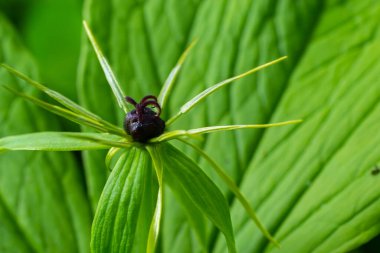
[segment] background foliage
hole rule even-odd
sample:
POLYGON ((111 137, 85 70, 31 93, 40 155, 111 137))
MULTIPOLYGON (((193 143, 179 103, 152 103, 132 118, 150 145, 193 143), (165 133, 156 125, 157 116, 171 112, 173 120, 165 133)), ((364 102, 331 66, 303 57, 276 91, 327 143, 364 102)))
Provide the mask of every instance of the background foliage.
MULTIPOLYGON (((380 2, 374 0, 324 1, 311 0, 294 2, 290 0, 266 1, 189 0, 111 1, 87 0, 83 3, 83 16, 90 24, 126 93, 138 99, 147 94, 156 94, 184 48, 194 39, 200 39, 184 67, 168 108, 172 113, 188 99, 211 84, 283 55, 289 55, 288 60, 236 83, 215 95, 176 124, 174 128, 186 128, 220 124, 263 123, 303 117, 304 124, 290 128, 215 134, 198 142, 237 182, 270 230, 282 244, 282 249, 272 248, 227 191, 232 209, 232 218, 239 252, 373 252, 377 251, 378 239, 370 240, 380 233, 379 177, 370 173, 380 160, 380 142, 379 29, 380 2)), ((108 175, 104 165, 104 153, 90 151, 82 155, 27 152, 0 154, 0 252, 88 252, 89 229, 93 213, 108 175)), ((104 103, 105 99, 112 96, 91 47, 84 38, 80 42, 82 2, 76 1, 6 1, 0 2, 4 16, 0 20, 0 59, 69 96, 110 121, 120 124, 123 116, 114 103, 104 103), (79 46, 81 53, 77 69, 79 46)), ((77 128, 2 91, 0 95, 1 136, 35 131, 77 128)), ((168 190, 160 249, 164 252, 198 252, 200 248, 184 211, 168 190)), ((226 252, 225 242, 216 229, 208 225, 205 236, 211 252, 226 252)), ((0 83, 23 88, 22 84, 0 70, 0 83)), ((193 154, 194 159, 213 177, 205 163, 193 154)))

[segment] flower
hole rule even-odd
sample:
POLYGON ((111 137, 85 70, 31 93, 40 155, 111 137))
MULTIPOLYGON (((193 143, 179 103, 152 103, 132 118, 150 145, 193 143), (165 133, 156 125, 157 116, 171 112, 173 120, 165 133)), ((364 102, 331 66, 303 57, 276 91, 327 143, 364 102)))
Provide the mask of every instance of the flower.
MULTIPOLYGON (((225 236, 229 250, 235 252, 235 245, 227 202, 216 186, 193 162, 182 153, 166 143, 174 139, 182 141, 191 147, 206 159, 244 207, 248 214, 267 238, 276 243, 269 233, 260 222, 254 211, 233 181, 223 171, 220 166, 198 147, 189 142, 185 138, 202 134, 248 128, 263 128, 288 125, 302 122, 297 120, 268 124, 211 126, 187 130, 174 130, 161 133, 161 128, 157 137, 146 139, 133 138, 123 129, 105 120, 60 94, 33 80, 7 65, 1 64, 3 68, 49 96, 63 106, 52 104, 10 88, 6 88, 19 96, 58 115, 77 123, 94 129, 98 133, 70 132, 43 132, 7 137, 0 139, 0 151, 15 150, 31 150, 64 151, 99 149, 109 149, 106 159, 106 163, 109 168, 113 158, 118 156, 118 161, 105 187, 102 197, 105 201, 100 201, 94 220, 92 234, 92 249, 96 252, 100 249, 111 247, 114 242, 124 244, 117 247, 131 247, 136 229, 137 219, 143 200, 138 193, 144 194, 144 184, 128 184, 124 182, 130 188, 129 195, 122 194, 125 187, 107 187, 118 183, 118 178, 123 173, 126 181, 128 175, 123 172, 125 164, 132 164, 134 179, 144 183, 144 176, 150 173, 147 169, 151 163, 156 173, 153 179, 157 181, 158 189, 152 189, 158 199, 151 199, 151 205, 155 206, 148 224, 149 231, 145 234, 146 238, 147 251, 153 253, 158 236, 163 205, 163 182, 170 184, 193 204, 217 226, 225 236), (132 198, 141 198, 135 204, 126 206, 126 212, 136 215, 131 217, 135 219, 132 223, 129 218, 123 215, 117 220, 125 223, 120 227, 127 227, 131 232, 127 234, 126 242, 120 239, 125 237, 125 233, 115 233, 116 240, 98 240, 106 233, 111 233, 114 237, 113 230, 103 224, 114 225, 116 221, 115 207, 102 204, 108 201, 111 197, 116 198, 111 194, 116 194, 121 202, 126 199, 130 202, 132 198), (132 158, 137 156, 146 157, 137 163, 132 158), (169 170, 172 165, 179 167, 183 166, 182 170, 169 170), (168 174, 166 182, 163 175, 168 174)), ((144 112, 144 108, 140 108, 148 105, 142 100, 141 105, 126 97, 116 79, 111 68, 103 54, 86 22, 84 22, 84 27, 119 106, 128 115, 132 115, 128 101, 141 109, 140 113, 144 112)), ((235 81, 285 59, 285 56, 220 82, 208 88, 184 104, 177 113, 167 120, 163 125, 169 126, 214 92, 235 81)), ((176 78, 190 50, 195 45, 194 41, 182 55, 165 82, 159 96, 151 101, 152 96, 147 97, 151 104, 164 110, 176 78)), ((154 111, 147 109, 147 113, 156 120, 154 111)))

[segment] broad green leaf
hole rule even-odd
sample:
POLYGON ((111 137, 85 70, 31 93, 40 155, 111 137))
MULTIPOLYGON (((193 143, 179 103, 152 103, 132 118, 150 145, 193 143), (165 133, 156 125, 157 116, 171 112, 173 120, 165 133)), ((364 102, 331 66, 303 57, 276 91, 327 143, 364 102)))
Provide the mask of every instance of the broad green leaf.
MULTIPOLYGON (((238 231, 237 240, 243 252, 346 252, 355 248, 369 240, 380 232, 378 221, 380 210, 378 177, 371 175, 371 171, 380 160, 380 151, 377 145, 379 138, 379 105, 380 89, 376 82, 380 68, 378 61, 379 23, 377 17, 380 13, 380 4, 372 1, 350 1, 342 3, 329 3, 316 26, 308 46, 288 85, 286 92, 273 117, 274 121, 285 116, 303 115, 304 123, 292 129, 269 130, 265 135, 243 181, 242 192, 251 193, 250 203, 255 203, 259 215, 275 234, 282 246, 281 250, 276 250, 267 245, 259 235, 250 236, 254 230, 243 218, 237 219, 235 225, 238 231), (327 49, 321 55, 321 48, 327 49), (351 22, 354 20, 362 20, 362 22, 351 22), (338 25, 332 25, 344 21, 338 25)), ((243 212, 237 205, 232 213, 237 217, 243 212)), ((221 245, 219 253, 224 251, 221 245)))
POLYGON ((168 186, 165 191, 164 216, 161 229, 161 238, 163 238, 161 248, 163 252, 185 252, 183 253, 200 252, 204 253, 208 252, 207 245, 211 238, 207 235, 211 228, 214 228, 209 220, 204 216, 200 210, 194 208, 188 209, 185 207, 192 207, 193 205, 191 200, 182 196, 181 201, 178 201, 178 195, 173 192, 168 186), (179 213, 184 215, 166 215, 172 213, 179 213), (168 205, 170 208, 170 213, 168 210, 168 205))
MULTIPOLYGON (((87 253, 89 249, 91 216, 80 167, 72 154, 67 152, 61 154, 46 152, 7 152, 0 155, 0 251, 5 253, 12 252, 42 252, 51 253, 78 252, 87 253)), ((42 131, 61 131, 57 119, 52 114, 48 113, 2 89, 0 93, 0 137, 42 131)), ((37 70, 29 54, 24 48, 11 26, 0 14, 0 61, 13 66, 22 72, 34 78, 38 78, 37 70)), ((7 73, 2 69, 0 73, 0 82, 20 91, 30 94, 31 89, 22 82, 7 73)))
POLYGON ((262 224, 257 216, 256 212, 249 204, 247 200, 240 191, 239 189, 232 179, 228 177, 220 166, 210 157, 205 153, 198 147, 187 141, 179 139, 183 142, 190 146, 198 152, 204 159, 208 161, 218 175, 225 183, 237 199, 242 205, 251 219, 255 222, 257 226, 261 231, 267 238, 269 240, 275 245, 279 247, 278 243, 267 230, 263 224, 262 224))
MULTIPOLYGON (((173 124, 168 130, 185 130, 214 125, 259 124, 302 118, 304 123, 283 128, 231 132, 209 135, 197 143, 209 156, 216 160, 235 181, 249 201, 283 247, 279 250, 273 249, 250 221, 245 211, 240 207, 207 164, 185 148, 181 148, 194 158, 210 177, 224 190, 233 206, 232 219, 237 238, 238 252, 294 252, 318 244, 317 252, 347 251, 357 247, 379 234, 378 222, 379 216, 376 185, 368 183, 354 187, 360 175, 367 176, 380 160, 377 146, 378 110, 379 93, 376 76, 379 72, 378 59, 379 2, 372 0, 356 1, 310 0, 299 3, 289 0, 270 1, 262 0, 229 1, 225 0, 185 1, 150 0, 134 5, 133 1, 110 2, 87 0, 86 14, 97 36, 122 84, 129 84, 126 93, 134 97, 157 93, 188 43, 195 38, 200 39, 183 66, 166 108, 168 115, 174 115, 184 103, 212 85, 276 58, 287 55, 287 60, 255 74, 239 80, 235 84, 220 90, 173 124), (362 197, 335 197, 340 192, 347 194, 355 188, 362 197), (329 183, 332 187, 330 196, 327 191, 329 183), (358 209, 346 208, 343 203, 358 209), (326 206, 324 213, 317 211, 326 206), (334 200, 325 205, 323 201, 334 200)), ((164 226, 163 245, 194 245, 184 211, 177 208, 166 208, 164 226)), ((109 104, 108 111, 98 105, 96 99, 91 100, 83 95, 91 93, 93 85, 104 82, 96 71, 97 63, 84 44, 80 87, 86 104, 94 111, 117 118, 116 111, 109 104)), ((220 237, 208 247, 215 252, 226 252, 224 238, 220 237)), ((175 199, 167 195, 166 206, 176 206, 175 199)), ((108 94, 100 90, 91 96, 98 98, 108 94)), ((177 248, 165 247, 165 252, 178 252, 177 248)), ((207 235, 215 236, 218 232, 212 229, 207 235)), ((196 246, 187 252, 196 252, 196 246)), ((378 178, 371 175, 368 180, 378 178)))
POLYGON ((13 213, 6 204, 1 194, 0 195, 0 216, 2 220, 0 227, 0 233, 2 236, 1 244, 0 247, 3 252, 14 252, 17 248, 17 252, 23 252, 30 253, 38 252, 36 247, 30 239, 26 236, 24 232, 13 213))
POLYGON ((151 169, 147 170, 145 187, 143 195, 141 196, 142 200, 139 214, 137 223, 136 236, 134 242, 133 248, 133 252, 137 253, 142 252, 148 252, 149 244, 148 244, 151 231, 151 227, 153 223, 157 202, 158 193, 159 189, 159 185, 156 173, 152 167, 151 169))
MULTIPOLYGON (((273 226, 277 227, 279 236, 285 246, 292 244, 300 232, 306 234, 305 239, 308 243, 293 248, 307 251, 310 246, 317 252, 323 252, 335 250, 343 252, 350 250, 367 241, 380 232, 378 225, 379 204, 378 199, 379 186, 377 177, 371 176, 371 171, 380 160, 380 150, 376 147, 379 140, 378 126, 380 88, 375 84, 380 68, 377 59, 379 37, 372 34, 378 31, 379 22, 374 17, 380 14, 380 4, 368 1, 339 5, 324 14, 316 31, 309 49, 302 60, 303 64, 295 73, 283 102, 289 106, 280 107, 279 113, 293 112, 295 106, 305 105, 301 112, 308 118, 308 123, 286 138, 295 150, 287 155, 277 174, 281 175, 286 170, 287 180, 282 179, 276 191, 272 192, 270 198, 266 193, 266 200, 261 208, 265 213, 266 205, 277 201, 278 208, 289 214, 280 221, 273 219, 273 226), (359 18, 368 21, 367 29, 361 29, 360 23, 348 22, 344 25, 330 29, 329 21, 337 11, 348 20, 359 18), (338 54, 333 50, 326 51, 322 59, 329 59, 324 65, 318 60, 314 62, 321 46, 328 44, 338 45, 344 42, 343 54, 338 54), (291 190, 288 203, 278 202, 278 191, 283 191, 284 187, 291 190), (303 98, 293 102, 295 96, 300 97, 300 85, 307 88, 304 93, 314 95, 306 102, 303 98), (316 79, 325 86, 322 90, 313 85, 316 79), (338 36, 326 37, 326 30, 338 36), (295 173, 303 177, 297 176, 297 181, 293 180, 295 173), (292 145, 296 137, 298 145, 292 145), (347 9, 355 8, 353 13, 347 9), (292 180, 292 187, 287 186, 292 180), (348 37, 353 39, 347 43, 348 37), (335 69, 334 73, 328 70, 335 69), (312 187, 307 187, 306 183, 312 187)), ((263 169, 268 168, 268 162, 275 159, 259 162, 260 154, 255 163, 263 169)), ((276 138, 272 134, 268 135, 265 147, 272 145, 276 138)), ((272 155, 277 157, 277 152, 283 151, 285 147, 279 147, 272 155)), ((263 195, 268 186, 263 184, 263 195)), ((276 133, 281 138, 282 134, 276 133)))
POLYGON ((186 200, 182 202, 185 206, 186 210, 191 214, 193 209, 199 210, 224 234, 227 244, 229 252, 236 252, 234 238, 227 201, 217 187, 195 163, 178 150, 173 147, 169 144, 162 144, 157 147, 161 147, 159 151, 163 160, 164 168, 165 181, 169 186, 177 197, 179 201, 186 200))
POLYGON ((54 151, 75 151, 80 150, 103 149, 107 149, 113 146, 122 147, 129 147, 128 143, 119 142, 120 137, 107 134, 85 133, 59 132, 39 132, 35 133, 25 134, 21 135, 9 136, 0 139, 0 151, 15 150, 31 150, 54 151))
POLYGON ((131 252, 134 245, 135 237, 139 237, 139 240, 144 241, 143 237, 148 238, 148 233, 144 234, 136 234, 139 217, 140 208, 142 203, 147 204, 143 199, 145 189, 152 187, 147 185, 151 178, 146 176, 153 174, 148 171, 153 169, 148 152, 141 149, 133 148, 120 156, 108 179, 98 204, 92 227, 91 244, 91 248, 93 253, 100 252, 131 252))

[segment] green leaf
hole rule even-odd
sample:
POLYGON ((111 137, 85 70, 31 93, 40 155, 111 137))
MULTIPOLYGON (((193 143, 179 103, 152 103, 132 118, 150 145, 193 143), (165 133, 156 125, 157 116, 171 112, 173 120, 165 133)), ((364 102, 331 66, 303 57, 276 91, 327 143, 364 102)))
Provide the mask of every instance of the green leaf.
POLYGON ((5 64, 0 64, 0 67, 2 67, 14 75, 23 80, 37 89, 43 92, 55 100, 63 105, 68 109, 74 113, 81 115, 81 117, 86 118, 92 121, 97 122, 101 124, 106 126, 111 129, 115 132, 123 136, 123 131, 119 128, 108 122, 102 119, 97 115, 94 114, 89 111, 61 94, 55 91, 50 89, 43 85, 35 81, 23 74, 9 66, 5 64))
POLYGON ((178 200, 178 195, 173 193, 169 187, 166 188, 165 195, 164 214, 166 215, 163 220, 161 233, 162 243, 161 247, 163 252, 182 252, 186 253, 195 252, 200 252, 204 253, 209 252, 207 246, 210 239, 208 233, 211 228, 215 228, 212 224, 203 214, 200 210, 195 208, 189 209, 185 208, 193 206, 192 201, 187 198, 182 198, 180 202, 178 200), (172 215, 179 213, 183 215, 172 215), (165 217, 170 217, 170 219, 166 218, 165 217), (182 202, 188 202, 185 204, 182 202), (171 208, 166 208, 168 206, 171 208))
POLYGON ((156 173, 152 167, 151 169, 147 170, 145 187, 143 195, 140 197, 142 198, 140 210, 137 223, 136 236, 134 242, 133 248, 133 252, 139 253, 140 252, 148 252, 148 249, 152 249, 151 239, 152 225, 154 224, 158 224, 153 221, 157 221, 154 218, 157 213, 157 205, 159 204, 157 198, 159 195, 159 185, 156 173))
POLYGON ((35 133, 4 137, 0 139, 0 151, 13 150, 32 150, 55 151, 71 151, 95 149, 107 149, 113 146, 124 147, 131 147, 126 143, 119 142, 120 137, 107 134, 88 133, 54 132, 39 132, 35 133))
POLYGON ((103 122, 93 118, 86 117, 88 116, 81 114, 75 113, 69 110, 59 106, 48 103, 34 97, 17 91, 9 87, 5 86, 5 88, 16 95, 37 105, 51 112, 81 125, 90 127, 98 131, 103 132, 113 133, 124 137, 129 138, 122 129, 115 127, 111 125, 102 123, 103 122))
POLYGON ((251 129, 268 128, 273 127, 284 126, 293 124, 297 124, 302 122, 302 120, 291 120, 293 121, 289 121, 269 124, 246 125, 233 125, 215 126, 205 127, 196 129, 184 130, 176 130, 164 133, 161 135, 151 140, 153 142, 160 142, 169 140, 173 139, 177 139, 183 137, 190 137, 208 133, 222 132, 241 129, 251 129))
POLYGON ((193 209, 198 209, 224 234, 228 246, 229 252, 236 252, 233 231, 229 212, 229 208, 226 200, 220 191, 216 186, 196 164, 182 153, 168 144, 160 144, 161 150, 160 150, 164 165, 165 181, 172 189, 173 193, 177 195, 178 201, 186 200, 182 202, 185 206, 186 210, 191 214, 193 209))
MULTIPOLYGON (((99 62, 93 48, 86 37, 83 41, 82 46, 81 60, 79 64, 78 87, 78 96, 82 105, 86 108, 100 116, 104 119, 110 122, 119 123, 118 125, 122 126, 122 111, 120 110, 118 105, 111 102, 104 103, 100 101, 105 101, 105 98, 111 98, 114 96, 105 77, 103 72, 99 69, 99 62)), ((83 151, 83 159, 86 175, 86 182, 87 184, 93 212, 95 212, 99 198, 110 172, 103 167, 107 152, 101 151, 83 151)), ((84 19, 91 21, 92 29, 96 35, 98 40, 102 39, 104 34, 100 32, 97 26, 93 26, 93 21, 84 16, 84 19)), ((103 46, 107 44, 101 43, 103 52, 108 56, 108 48, 103 46)), ((88 132, 90 128, 82 128, 82 130, 88 132)), ((100 10, 104 11, 108 10, 101 7, 100 10)))
POLYGON ((218 175, 225 183, 237 199, 242 205, 251 219, 255 222, 257 226, 261 231, 267 238, 269 240, 275 245, 279 247, 278 243, 267 230, 263 224, 262 224, 257 216, 256 212, 249 204, 245 196, 241 193, 239 189, 232 179, 226 175, 222 168, 210 157, 205 153, 201 149, 195 145, 187 141, 179 139, 183 142, 190 146, 200 154, 204 159, 208 161, 218 175))
MULTIPOLYGON (((380 4, 369 1, 342 3, 326 11, 322 16, 307 51, 304 55, 300 67, 296 69, 287 91, 275 115, 276 119, 281 114, 294 114, 296 110, 306 116, 305 124, 291 132, 283 131, 274 133, 269 131, 252 165, 259 169, 250 168, 251 180, 250 184, 256 182, 252 179, 275 165, 272 163, 281 155, 282 161, 275 174, 268 174, 277 186, 275 190, 271 190, 268 182, 263 182, 260 193, 252 200, 260 204, 259 212, 264 213, 269 210, 268 205, 275 204, 282 215, 278 218, 265 216, 264 220, 271 220, 271 227, 275 228, 284 248, 283 252, 290 252, 290 247, 295 251, 302 251, 327 252, 331 251, 346 252, 362 244, 380 232, 378 224, 378 215, 380 210, 378 177, 371 175, 371 171, 380 160, 378 121, 380 114, 378 103, 380 95, 379 85, 375 85, 380 67, 378 63, 379 36, 377 34, 379 22, 375 17, 380 14, 380 4), (288 146, 293 147, 291 152, 278 141, 286 135, 288 146), (309 243, 295 246, 294 241, 301 236, 309 243), (346 23, 336 27, 331 27, 332 22, 344 19, 346 23), (279 196, 286 188, 288 193, 286 200, 279 201, 279 196), (263 160, 263 150, 274 150, 263 160), (329 44, 329 49, 320 56, 320 49, 329 44), (363 23, 351 22, 359 19, 366 22, 366 29, 362 28, 363 23), (332 18, 336 13, 340 13, 339 18, 332 18), (323 89, 318 85, 323 84, 323 89)), ((251 190, 246 182, 243 186, 245 191, 251 190)))
POLYGON ((0 217, 2 218, 2 222, 0 228, 0 234, 2 235, 1 248, 3 252, 14 252, 15 249, 17 249, 17 252, 38 252, 36 247, 24 233, 22 228, 20 226, 17 221, 17 217, 15 217, 12 211, 6 206, 3 198, 0 193, 0 217))
MULTIPOLYGON (((81 171, 81 169, 72 153, 66 152, 61 154, 46 152, 9 152, 0 154, 0 251, 5 253, 12 252, 44 252, 48 253, 79 252, 85 253, 89 252, 91 214, 81 171)), ((34 106, 3 90, 0 94, 0 137, 40 131, 62 131, 57 119, 49 113, 34 106)), ((21 43, 11 26, 0 13, 0 61, 13 66, 29 76, 38 78, 37 69, 32 59, 21 43)), ((0 69, 0 82, 30 95, 32 89, 2 69, 0 69)), ((38 95, 35 91, 33 95, 38 95)))
POLYGON ((126 113, 129 111, 127 102, 126 102, 124 93, 121 88, 117 81, 115 76, 107 60, 104 56, 99 46, 86 21, 82 21, 87 35, 94 49, 102 68, 109 84, 112 90, 119 105, 124 111, 126 113))
POLYGON ((112 171, 99 201, 92 227, 91 240, 91 246, 92 252, 131 252, 134 245, 135 237, 139 237, 139 240, 143 240, 148 237, 148 234, 136 234, 140 209, 143 202, 144 190, 151 187, 146 185, 150 182, 149 172, 152 168, 148 152, 141 149, 133 148, 128 152, 122 154, 112 171))
POLYGON ((218 90, 231 83, 245 77, 258 71, 264 69, 281 61, 286 59, 287 57, 285 56, 272 61, 261 65, 245 72, 236 76, 226 79, 216 84, 215 84, 198 94, 193 98, 187 102, 182 106, 181 105, 180 111, 171 118, 168 120, 167 125, 171 124, 178 118, 189 111, 199 103, 207 97, 218 90))
POLYGON ((0 67, 4 68, 5 70, 23 80, 37 89, 45 93, 49 96, 69 109, 74 112, 81 113, 91 118, 98 120, 99 118, 98 116, 92 113, 87 110, 56 91, 50 89, 40 83, 37 82, 28 77, 22 73, 11 67, 5 64, 0 64, 0 67))
POLYGON ((163 162, 157 147, 155 146, 152 147, 148 146, 147 149, 152 159, 153 165, 157 176, 158 186, 158 193, 157 198, 156 205, 153 217, 149 230, 149 234, 147 242, 147 248, 146 253, 154 253, 156 248, 157 243, 161 225, 161 219, 163 207, 163 196, 164 192, 163 181, 163 173, 164 167, 163 162))

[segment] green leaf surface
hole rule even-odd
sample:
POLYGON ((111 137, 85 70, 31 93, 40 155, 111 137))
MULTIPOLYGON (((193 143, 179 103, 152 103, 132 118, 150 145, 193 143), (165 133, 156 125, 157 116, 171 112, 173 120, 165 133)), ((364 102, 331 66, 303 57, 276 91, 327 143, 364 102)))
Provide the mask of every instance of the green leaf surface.
MULTIPOLYGON (((78 252, 87 253, 89 249, 91 219, 89 205, 80 168, 73 155, 69 153, 60 154, 44 152, 9 152, 0 154, 0 251, 5 253, 12 252, 32 252, 41 253, 78 252)), ((40 131, 57 131, 61 130, 56 118, 49 113, 40 109, 4 90, 0 94, 0 137, 40 131)), ((29 54, 24 48, 11 26, 0 14, 0 61, 11 65, 31 77, 37 78, 37 70, 29 54)), ((26 84, 0 69, 0 82, 21 91, 31 95, 30 88, 26 84)), ((35 91, 33 95, 39 95, 35 91)))
POLYGON ((169 144, 161 144, 160 147, 161 157, 163 158, 165 181, 169 186, 177 197, 179 201, 186 200, 182 202, 185 206, 186 211, 191 215, 193 215, 193 209, 198 210, 210 220, 224 235, 228 246, 229 252, 236 252, 234 238, 228 204, 226 200, 218 188, 194 162, 169 144))
POLYGON ((260 221, 256 214, 256 212, 249 204, 247 200, 240 191, 239 189, 232 179, 228 177, 220 166, 210 157, 199 148, 191 143, 184 140, 180 140, 190 146, 198 152, 200 156, 202 156, 213 168, 218 175, 225 183, 236 198, 242 205, 252 220, 266 237, 275 245, 279 247, 278 243, 267 230, 260 221))
MULTIPOLYGON (((138 98, 148 94, 156 94, 187 45, 195 38, 199 39, 185 63, 165 109, 168 116, 174 115, 184 103, 213 84, 284 55, 289 56, 286 61, 242 79, 219 91, 174 123, 168 130, 185 130, 214 125, 259 124, 302 118, 304 122, 298 126, 260 130, 230 132, 210 135, 196 143, 223 167, 228 175, 233 178, 265 224, 282 246, 280 250, 271 247, 243 210, 205 162, 185 148, 180 148, 196 159, 204 170, 226 193, 233 207, 232 220, 236 236, 238 252, 344 252, 355 249, 380 233, 379 216, 378 176, 370 173, 380 161, 379 136, 379 92, 378 75, 380 71, 379 28, 380 2, 373 0, 354 1, 312 0, 297 2, 289 0, 244 0, 166 1, 162 0, 117 2, 87 0, 85 14, 113 68, 127 95, 138 98)), ((98 105, 99 99, 106 96, 102 89, 92 94, 93 86, 107 86, 91 51, 84 45, 82 53, 81 84, 82 100, 91 110, 121 122, 120 114, 109 105, 105 108, 98 105), (84 96, 91 93, 91 98, 84 96)), ((163 241, 166 252, 179 252, 175 245, 187 245, 191 252, 197 252, 197 241, 193 242, 189 224, 185 222, 186 212, 176 207, 175 199, 167 194, 165 215, 163 241)), ((226 252, 224 238, 215 230, 207 230, 207 238, 218 238, 209 242, 209 251, 226 252)))
MULTIPOLYGON (((141 203, 147 204, 143 199, 145 189, 150 189, 151 185, 146 185, 152 180, 148 175, 152 175, 152 167, 149 154, 146 150, 133 148, 121 155, 118 161, 112 171, 99 201, 92 227, 92 231, 91 248, 93 253, 100 252, 132 252, 134 244, 135 237, 146 242, 146 238, 148 237, 148 233, 144 234, 140 233, 135 235, 137 228, 141 203)), ((149 204, 149 207, 155 205, 149 204)))
POLYGON ((148 244, 156 208, 157 204, 157 200, 159 188, 159 184, 158 182, 156 173, 153 168, 146 171, 146 182, 144 190, 142 197, 141 205, 137 223, 136 235, 132 251, 136 253, 143 252, 148 252, 148 244))
POLYGON ((160 232, 163 208, 164 189, 163 182, 163 175, 164 165, 162 160, 161 154, 157 152, 157 147, 152 147, 148 146, 147 149, 151 157, 154 169, 156 173, 158 185, 158 191, 156 205, 152 221, 149 230, 149 234, 147 242, 147 248, 146 253, 154 253, 156 248, 160 232))
MULTIPOLYGON (((121 145, 124 143, 118 142, 121 137, 107 134, 86 133, 56 132, 37 132, 37 133, 9 136, 0 139, 0 151, 15 150, 32 150, 55 151, 75 151, 80 150, 103 149, 107 149, 117 145, 121 145)), ((129 147, 126 142, 124 147, 129 147)))
POLYGON ((188 199, 182 198, 180 203, 177 199, 179 199, 168 186, 165 192, 164 217, 161 230, 162 246, 161 248, 162 252, 182 252, 186 253, 197 252, 208 252, 207 245, 209 239, 208 232, 212 226, 208 219, 204 216, 200 210, 194 208, 187 212, 185 206, 192 206, 192 202, 188 199), (169 213, 179 213, 183 215, 166 215, 169 213), (170 212, 168 212, 167 206, 170 206, 170 212), (186 200, 187 204, 181 204, 186 200))
POLYGON ((2 237, 0 248, 3 252, 15 252, 16 249, 18 253, 19 252, 27 252, 25 253, 32 252, 30 253, 38 252, 36 247, 29 239, 25 234, 20 226, 17 221, 17 217, 15 217, 13 213, 5 204, 4 199, 0 195, 0 216, 2 220, 0 227, 0 233, 2 237))
MULTIPOLYGON (((378 221, 380 210, 378 177, 371 174, 371 170, 380 162, 380 150, 377 146, 379 139, 379 109, 380 87, 377 82, 380 65, 377 60, 379 55, 379 21, 376 17, 380 14, 380 3, 371 1, 352 1, 335 5, 331 3, 321 17, 307 50, 289 82, 289 86, 275 114, 274 119, 284 115, 302 114, 306 122, 293 130, 279 129, 275 131, 268 131, 249 169, 242 187, 244 192, 252 192, 259 178, 267 177, 271 179, 260 183, 260 189, 251 199, 257 206, 264 220, 276 234, 283 247, 280 252, 347 252, 366 242, 380 232, 378 221), (346 20, 338 26, 331 26, 333 21, 346 20), (275 208, 280 215, 275 216, 268 213, 275 208), (301 244, 294 244, 300 238, 306 242, 301 244), (327 48, 324 54, 320 54, 322 48, 327 48), (283 192, 287 190, 287 197, 283 198, 283 192), (363 22, 351 22, 355 19, 363 22), (362 29, 365 22, 366 28, 362 29), (285 137, 286 143, 282 141, 285 137)), ((268 252, 277 251, 265 246, 259 237, 246 237, 252 230, 241 218, 237 223, 242 232, 238 239, 247 248, 247 252, 260 248, 268 252)), ((241 211, 236 207, 234 214, 238 216, 241 211)))

